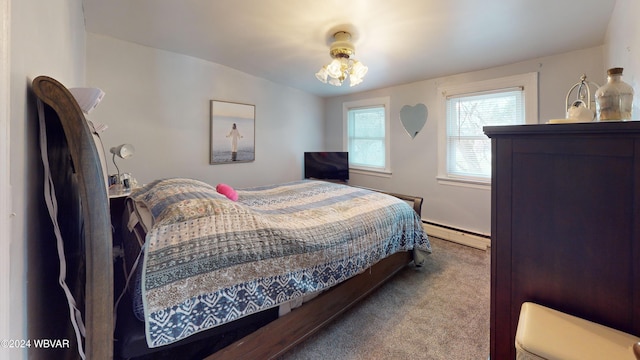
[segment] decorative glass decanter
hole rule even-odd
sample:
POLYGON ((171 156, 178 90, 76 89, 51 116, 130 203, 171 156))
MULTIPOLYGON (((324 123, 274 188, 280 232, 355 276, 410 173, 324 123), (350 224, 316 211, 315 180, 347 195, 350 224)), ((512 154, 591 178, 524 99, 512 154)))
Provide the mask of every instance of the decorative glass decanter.
POLYGON ((595 96, 598 121, 624 121, 631 120, 632 106, 634 92, 633 88, 622 80, 623 68, 612 68, 607 71, 607 83, 597 89, 595 96))

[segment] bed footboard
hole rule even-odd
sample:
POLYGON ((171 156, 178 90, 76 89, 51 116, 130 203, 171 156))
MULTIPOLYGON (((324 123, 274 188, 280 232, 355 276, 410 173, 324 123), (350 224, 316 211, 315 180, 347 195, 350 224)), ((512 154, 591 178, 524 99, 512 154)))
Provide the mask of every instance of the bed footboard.
POLYGON ((352 186, 361 188, 373 191, 384 193, 395 197, 408 202, 412 204, 412 207, 419 217, 421 217, 421 213, 423 198, 421 197, 409 195, 385 191, 366 187, 350 185, 352 186))

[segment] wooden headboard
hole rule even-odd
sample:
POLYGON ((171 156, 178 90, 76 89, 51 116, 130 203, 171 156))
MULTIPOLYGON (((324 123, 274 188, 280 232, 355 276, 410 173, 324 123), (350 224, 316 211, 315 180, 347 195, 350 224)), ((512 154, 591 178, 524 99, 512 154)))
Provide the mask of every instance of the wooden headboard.
MULTIPOLYGON (((32 81, 33 92, 44 104, 48 143, 48 151, 51 157, 68 157, 72 166, 51 166, 52 176, 59 181, 55 186, 58 197, 69 199, 79 199, 81 211, 76 212, 63 208, 59 209, 65 222, 81 226, 79 239, 65 239, 65 249, 66 241, 79 244, 84 251, 81 267, 70 271, 86 270, 84 284, 80 284, 76 296, 80 298, 78 305, 83 312, 86 334, 84 348, 87 359, 113 359, 113 279, 112 234, 108 199, 99 154, 84 116, 76 100, 66 87, 54 79, 46 76, 40 76, 32 81)), ((69 273, 70 277, 78 274, 69 273)))

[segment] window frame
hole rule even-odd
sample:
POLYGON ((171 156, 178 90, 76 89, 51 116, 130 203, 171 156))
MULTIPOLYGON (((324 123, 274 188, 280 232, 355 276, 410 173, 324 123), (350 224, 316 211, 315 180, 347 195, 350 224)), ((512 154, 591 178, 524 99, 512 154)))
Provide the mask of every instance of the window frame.
POLYGON ((524 102, 525 124, 538 124, 538 72, 531 72, 522 74, 486 80, 459 84, 447 85, 438 86, 438 94, 440 94, 440 111, 438 131, 438 162, 437 181, 441 184, 462 186, 486 189, 490 189, 491 181, 491 176, 487 177, 452 175, 448 173, 447 162, 448 155, 447 136, 447 98, 450 97, 470 96, 483 93, 507 91, 510 89, 521 87, 524 92, 524 102))
POLYGON ((385 118, 385 164, 384 168, 361 166, 355 166, 350 163, 349 166, 350 171, 357 173, 384 176, 391 176, 391 148, 390 117, 390 97, 379 97, 377 98, 363 99, 361 100, 345 102, 343 104, 343 151, 349 151, 349 125, 348 127, 349 118, 348 114, 350 109, 356 109, 382 107, 384 108, 385 118))

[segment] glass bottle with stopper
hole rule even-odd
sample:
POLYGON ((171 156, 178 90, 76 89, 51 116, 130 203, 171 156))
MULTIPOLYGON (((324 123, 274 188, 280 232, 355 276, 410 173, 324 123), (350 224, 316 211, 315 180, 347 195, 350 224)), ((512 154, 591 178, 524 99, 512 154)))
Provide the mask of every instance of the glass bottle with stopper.
POLYGON ((622 80, 623 68, 618 67, 607 70, 607 83, 600 87, 595 94, 596 106, 598 121, 626 121, 631 120, 632 114, 632 105, 634 92, 633 88, 622 80))

